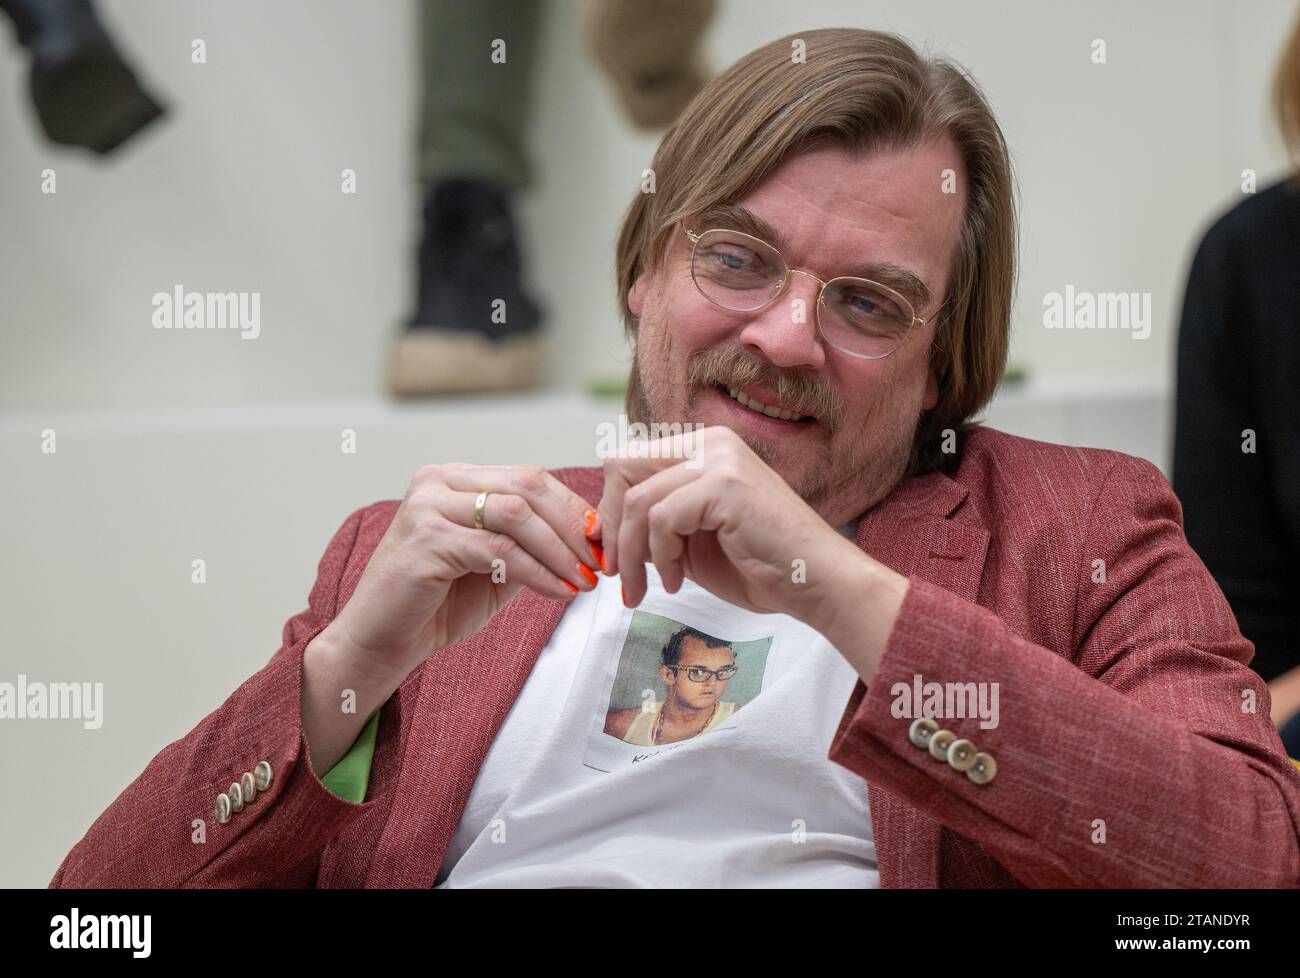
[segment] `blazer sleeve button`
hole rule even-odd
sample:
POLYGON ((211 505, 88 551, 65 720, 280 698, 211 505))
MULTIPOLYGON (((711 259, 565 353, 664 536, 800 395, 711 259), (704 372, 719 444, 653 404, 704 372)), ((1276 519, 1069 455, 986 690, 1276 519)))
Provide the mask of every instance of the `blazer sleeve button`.
POLYGON ((952 731, 945 729, 940 729, 931 736, 928 747, 929 753, 935 760, 942 761, 946 760, 949 747, 957 738, 952 731))
POLYGON ((938 730, 938 724, 931 718, 918 718, 912 722, 909 731, 909 739, 913 745, 921 749, 928 748, 931 735, 938 730))
POLYGON ((214 813, 217 820, 220 824, 226 824, 230 822, 232 816, 231 803, 229 795, 222 793, 217 796, 214 813))
POLYGON ((980 752, 975 755, 974 765, 966 772, 969 779, 980 785, 985 785, 991 782, 997 774, 997 763, 991 754, 980 752))
POLYGON ((273 773, 271 764, 267 760, 262 760, 254 768, 253 773, 257 790, 263 792, 269 788, 273 779, 273 773))
POLYGON ((254 775, 250 772, 245 772, 240 779, 240 785, 245 804, 251 803, 257 796, 257 790, 254 775))
POLYGON ((244 802, 241 784, 238 782, 233 782, 228 789, 227 794, 230 800, 232 811, 237 813, 243 810, 244 806, 244 802))
POLYGON ((974 744, 966 739, 959 739, 954 741, 949 745, 947 753, 947 760, 950 766, 956 770, 963 773, 968 772, 976 762, 976 750, 974 744))

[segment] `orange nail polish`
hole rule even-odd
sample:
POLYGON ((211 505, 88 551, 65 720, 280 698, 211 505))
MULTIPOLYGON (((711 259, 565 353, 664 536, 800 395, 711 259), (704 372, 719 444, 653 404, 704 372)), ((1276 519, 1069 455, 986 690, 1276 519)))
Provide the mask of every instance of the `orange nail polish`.
POLYGON ((620 584, 620 588, 621 598, 625 606, 629 606, 627 600, 625 590, 622 584, 620 584))
POLYGON ((581 575, 593 586, 597 584, 598 580, 594 571, 584 565, 578 565, 578 569, 581 575))
POLYGON ((586 526, 585 535, 589 540, 593 534, 598 517, 596 510, 588 510, 585 514, 586 526))
POLYGON ((579 593, 579 589, 574 585, 566 580, 562 582, 569 590, 575 594, 579 593))
POLYGON ((595 543, 590 543, 593 556, 597 564, 603 572, 605 569, 605 560, 603 547, 595 543))

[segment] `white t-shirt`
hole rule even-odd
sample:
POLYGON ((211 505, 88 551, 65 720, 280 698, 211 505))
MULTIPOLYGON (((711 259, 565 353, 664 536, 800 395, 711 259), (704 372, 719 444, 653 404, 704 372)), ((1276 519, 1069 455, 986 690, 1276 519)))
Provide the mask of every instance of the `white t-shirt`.
POLYGON ((601 577, 597 589, 578 595, 564 614, 492 743, 435 881, 437 887, 879 887, 865 780, 827 758, 832 738, 858 677, 854 669, 820 634, 787 615, 756 615, 722 601, 688 580, 676 595, 665 593, 655 568, 648 564, 649 593, 637 610, 622 605, 619 579, 601 577), (662 668, 664 647, 683 624, 711 637, 685 641, 677 669, 662 668), (685 666, 691 661, 734 674, 727 680, 685 666))

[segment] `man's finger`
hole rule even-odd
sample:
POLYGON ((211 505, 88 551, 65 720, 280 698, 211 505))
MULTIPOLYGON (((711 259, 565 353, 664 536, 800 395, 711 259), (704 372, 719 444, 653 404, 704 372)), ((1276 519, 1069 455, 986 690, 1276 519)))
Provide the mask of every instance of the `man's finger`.
MULTIPOLYGON (((584 581, 592 582, 599 564, 585 535, 587 523, 586 514, 592 508, 583 498, 543 470, 534 466, 444 466, 443 475, 447 488, 471 494, 471 501, 467 513, 447 518, 473 527, 473 500, 480 491, 488 491, 487 508, 498 513, 499 501, 494 501, 493 494, 515 495, 523 498, 536 516, 550 528, 575 560, 572 566, 553 551, 534 552, 534 556, 541 558, 561 576, 571 580, 576 575, 582 579, 573 581, 581 587, 584 581), (579 564, 588 569, 585 574, 577 568, 579 564)), ((493 528, 506 532, 515 519, 507 512, 508 521, 493 528)))
POLYGON ((671 458, 629 458, 620 456, 607 458, 604 464, 605 481, 602 497, 597 509, 601 541, 606 559, 605 568, 610 575, 622 573, 619 561, 619 529, 623 516, 624 496, 631 487, 664 470, 676 466, 679 462, 671 458))
POLYGON ((507 588, 506 601, 520 588, 525 586, 546 597, 568 600, 577 592, 570 584, 547 568, 514 539, 504 534, 471 528, 453 527, 448 532, 448 546, 445 556, 469 572, 493 576, 500 569, 503 573, 500 586, 507 588))
POLYGON ((557 578, 571 583, 581 590, 589 590, 596 585, 597 579, 594 571, 575 559, 571 549, 564 543, 549 524, 539 517, 524 497, 505 493, 488 493, 483 510, 483 527, 474 527, 472 514, 475 509, 477 494, 465 492, 444 492, 438 503, 440 514, 449 521, 477 533, 500 534, 512 539, 539 564, 545 567, 557 578))
MULTIPOLYGON (((680 463, 649 476, 624 492, 621 518, 617 533, 618 537, 619 564, 625 601, 631 606, 637 605, 646 593, 645 564, 651 560, 650 541, 650 510, 657 505, 668 504, 675 492, 698 479, 700 471, 688 469, 680 463)), ((672 566, 658 566, 666 590, 675 591, 681 582, 681 570, 672 566)))

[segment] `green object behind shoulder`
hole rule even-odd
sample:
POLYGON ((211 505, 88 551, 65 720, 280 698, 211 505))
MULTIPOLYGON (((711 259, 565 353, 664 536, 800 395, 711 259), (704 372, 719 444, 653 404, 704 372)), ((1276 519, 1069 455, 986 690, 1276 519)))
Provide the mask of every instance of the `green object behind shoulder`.
POLYGON ((321 779, 324 786, 337 796, 356 803, 363 803, 365 796, 373 757, 380 714, 380 710, 376 710, 359 735, 347 754, 336 763, 321 779))

